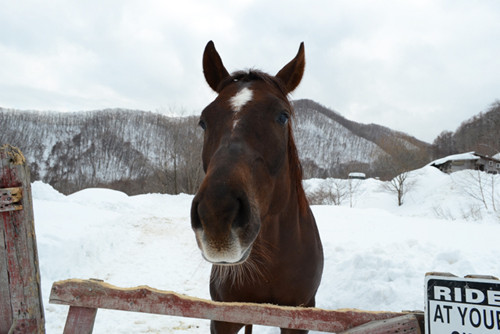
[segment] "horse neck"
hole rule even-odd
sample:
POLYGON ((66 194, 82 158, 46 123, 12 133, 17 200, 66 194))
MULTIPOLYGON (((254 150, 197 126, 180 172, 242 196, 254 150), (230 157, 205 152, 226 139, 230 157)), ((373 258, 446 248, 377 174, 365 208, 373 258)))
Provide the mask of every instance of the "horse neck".
POLYGON ((304 207, 300 200, 300 195, 299 191, 303 191, 301 184, 296 185, 297 180, 292 180, 289 185, 287 191, 278 190, 275 196, 281 196, 285 202, 279 212, 262 217, 260 238, 263 243, 271 243, 275 244, 284 239, 294 235, 299 235, 302 224, 308 224, 311 218, 311 213, 307 201, 304 207))
POLYGON ((314 220, 308 204, 302 184, 302 172, 295 143, 291 124, 290 126, 287 163, 285 167, 285 172, 281 174, 283 178, 280 183, 285 186, 279 189, 275 190, 275 197, 282 198, 285 202, 281 208, 277 213, 262 217, 262 225, 263 231, 260 235, 263 243, 269 242, 274 243, 278 242, 283 239, 283 235, 287 238, 292 235, 299 235, 302 225, 310 225, 310 222, 314 220))

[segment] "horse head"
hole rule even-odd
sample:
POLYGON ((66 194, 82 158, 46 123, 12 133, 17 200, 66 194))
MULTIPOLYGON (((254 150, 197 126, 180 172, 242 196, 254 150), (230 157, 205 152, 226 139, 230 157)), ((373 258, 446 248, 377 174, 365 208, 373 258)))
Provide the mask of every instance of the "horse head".
POLYGON ((301 183, 301 172, 292 133, 291 122, 293 110, 287 97, 299 84, 303 75, 305 65, 304 46, 302 42, 296 56, 274 76, 258 71, 235 72, 229 75, 213 43, 209 42, 205 49, 203 57, 203 68, 206 81, 219 96, 203 110, 199 123, 204 132, 204 140, 202 158, 205 177, 193 201, 191 211, 191 221, 198 245, 205 259, 215 264, 226 265, 240 264, 248 258, 252 251, 252 247, 261 230, 264 217, 276 215, 285 210, 294 196, 302 210, 307 205, 301 183))

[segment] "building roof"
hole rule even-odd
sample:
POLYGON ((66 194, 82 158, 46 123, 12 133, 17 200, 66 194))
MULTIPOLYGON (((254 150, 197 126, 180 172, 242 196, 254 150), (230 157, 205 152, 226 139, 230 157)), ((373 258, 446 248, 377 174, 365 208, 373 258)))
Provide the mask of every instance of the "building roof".
POLYGON ((440 165, 441 165, 449 161, 466 160, 478 160, 480 157, 473 152, 468 152, 466 153, 456 154, 452 155, 432 161, 429 165, 433 166, 440 165))
POLYGON ((361 177, 365 178, 366 176, 366 174, 365 173, 357 172, 352 172, 347 175, 350 177, 361 177))
POLYGON ((441 165, 449 161, 455 161, 474 160, 478 160, 481 158, 488 160, 492 160, 498 162, 500 162, 500 153, 492 157, 485 156, 472 151, 472 152, 450 155, 446 157, 435 160, 428 164, 428 165, 432 166, 436 166, 441 165))

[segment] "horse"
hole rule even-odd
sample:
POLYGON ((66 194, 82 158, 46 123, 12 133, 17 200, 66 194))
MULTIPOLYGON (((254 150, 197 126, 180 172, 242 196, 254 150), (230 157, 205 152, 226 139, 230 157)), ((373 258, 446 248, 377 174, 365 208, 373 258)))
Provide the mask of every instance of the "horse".
MULTIPOLYGON (((229 75, 214 44, 211 40, 205 47, 203 58, 203 71, 207 83, 218 95, 201 113, 199 125, 204 131, 202 162, 205 175, 191 205, 191 225, 199 248, 204 259, 212 263, 210 282, 210 296, 214 301, 266 303, 288 306, 314 307, 316 293, 320 283, 323 269, 323 249, 316 223, 302 185, 302 171, 292 131, 293 109, 287 95, 299 85, 304 72, 305 62, 304 43, 300 43, 298 54, 274 76, 257 70, 237 71, 229 75)), ((211 320, 211 333, 222 334, 236 333, 245 325, 211 320)), ((307 333, 307 331, 281 328, 281 333, 307 333)), ((251 334, 252 326, 246 325, 245 332, 251 334)))

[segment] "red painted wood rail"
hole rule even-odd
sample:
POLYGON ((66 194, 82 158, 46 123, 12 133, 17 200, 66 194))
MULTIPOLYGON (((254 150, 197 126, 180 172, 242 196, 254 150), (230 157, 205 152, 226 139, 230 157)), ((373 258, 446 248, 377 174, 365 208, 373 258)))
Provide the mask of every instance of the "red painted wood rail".
POLYGON ((40 277, 35 234, 30 183, 30 174, 23 155, 20 150, 9 145, 5 145, 0 148, 0 334, 15 333, 44 333, 44 317, 40 286, 40 277))
POLYGON ((306 329, 319 331, 356 334, 399 333, 421 333, 421 326, 423 315, 411 313, 385 312, 369 312, 352 309, 326 310, 315 308, 287 307, 265 304, 239 303, 225 303, 190 297, 173 292, 154 289, 146 286, 141 286, 133 288, 119 288, 98 280, 84 280, 72 279, 53 283, 49 303, 71 305, 63 334, 82 333, 88 334, 92 332, 96 314, 98 308, 207 319, 238 323, 263 325, 297 329, 306 329))

